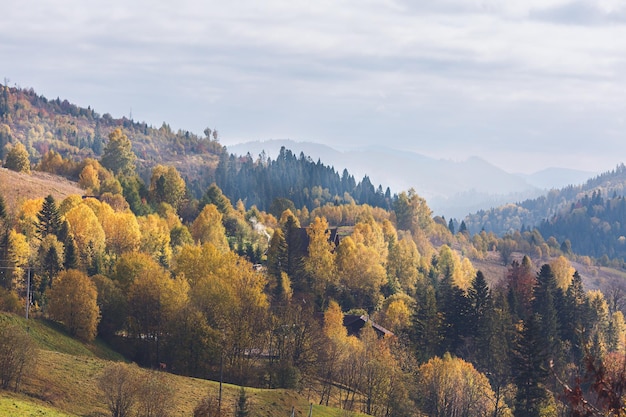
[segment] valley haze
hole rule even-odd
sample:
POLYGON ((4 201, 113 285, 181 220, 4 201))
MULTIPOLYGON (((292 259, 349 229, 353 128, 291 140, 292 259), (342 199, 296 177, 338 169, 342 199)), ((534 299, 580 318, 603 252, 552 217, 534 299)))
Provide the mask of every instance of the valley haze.
MULTIPOLYGON (((427 200, 435 215, 442 215, 448 218, 462 219, 468 214, 481 209, 486 209, 539 196, 553 188, 557 189, 570 185, 577 185, 596 175, 596 172, 551 167, 531 174, 523 174, 508 172, 477 156, 472 156, 460 161, 434 158, 417 153, 399 150, 381 146, 364 147, 347 151, 340 151, 329 146, 310 142, 299 142, 291 140, 269 140, 249 142, 227 146, 229 152, 238 155, 250 154, 256 160, 263 151, 267 157, 275 159, 282 147, 291 150, 297 157, 301 153, 315 161, 319 160, 326 165, 333 166, 340 175, 344 168, 359 181, 366 174, 376 188, 381 184, 384 190, 388 186, 394 194, 414 188, 418 194, 427 200)), ((615 168, 607 166, 606 171, 615 168)))

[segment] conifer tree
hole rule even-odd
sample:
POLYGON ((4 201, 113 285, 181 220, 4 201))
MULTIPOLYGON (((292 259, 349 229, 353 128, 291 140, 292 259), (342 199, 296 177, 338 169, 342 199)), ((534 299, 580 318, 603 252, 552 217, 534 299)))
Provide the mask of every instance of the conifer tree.
POLYGON ((6 204, 3 196, 1 194, 0 197, 0 220, 4 220, 5 219, 7 215, 6 210, 6 204))
POLYGON ((463 290, 453 283, 451 271, 446 270, 445 274, 439 284, 437 301, 439 312, 443 315, 442 328, 442 333, 443 339, 440 354, 447 352, 456 353, 462 342, 462 337, 466 335, 467 331, 467 321, 469 313, 469 302, 463 290))
POLYGON ((61 216, 60 214, 54 198, 52 195, 48 195, 44 200, 42 207, 37 216, 38 220, 37 229, 40 238, 42 239, 51 234, 57 236, 60 231, 62 223, 61 216))
POLYGON ((515 417, 540 417, 541 405, 548 396, 544 383, 548 376, 548 350, 542 335, 541 317, 537 314, 533 314, 526 321, 514 352, 513 363, 514 378, 517 386, 515 417))
POLYGON ((481 271, 477 271, 475 278, 473 279, 467 295, 469 309, 467 319, 469 329, 467 334, 475 339, 476 345, 484 345, 488 339, 488 335, 491 330, 489 326, 489 322, 492 318, 493 310, 493 302, 491 293, 484 276, 481 271))
POLYGON ((556 351, 560 340, 559 330, 558 315, 556 307, 556 298, 558 297, 562 304, 562 293, 557 287, 556 280, 549 264, 544 264, 537 276, 537 284, 534 289, 533 312, 539 316, 538 324, 540 328, 540 334, 547 351, 551 353, 551 358, 545 359, 555 359, 559 356, 556 351))
POLYGON ((412 318, 412 328, 411 337, 415 345, 418 358, 422 363, 437 355, 441 341, 441 316, 437 310, 437 303, 434 289, 431 285, 427 285, 423 290, 417 292, 417 297, 416 310, 412 318))

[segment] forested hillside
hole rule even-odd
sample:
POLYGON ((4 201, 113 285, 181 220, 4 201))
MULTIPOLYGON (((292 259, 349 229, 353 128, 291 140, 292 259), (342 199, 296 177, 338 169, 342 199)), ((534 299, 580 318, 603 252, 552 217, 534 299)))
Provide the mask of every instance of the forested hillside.
POLYGON ((286 149, 273 161, 260 155, 255 160, 249 155, 240 159, 228 154, 226 149, 219 144, 219 134, 216 129, 206 128, 203 137, 181 130, 174 132, 165 122, 159 129, 127 118, 115 119, 108 114, 100 115, 90 108, 83 108, 59 99, 49 100, 31 90, 0 86, 0 159, 4 159, 8 145, 19 142, 25 146, 31 163, 39 165, 39 169, 68 177, 78 181, 86 159, 101 157, 110 134, 116 129, 123 129, 125 136, 130 140, 132 151, 136 157, 135 164, 136 171, 144 182, 149 182, 152 170, 156 165, 167 165, 175 168, 186 183, 187 192, 191 197, 200 198, 209 185, 215 181, 232 201, 242 200, 248 208, 254 205, 263 210, 268 209, 276 198, 289 198, 297 208, 315 208, 327 202, 354 202, 390 208, 391 192, 388 187, 384 192, 381 185, 376 188, 366 175, 359 183, 345 169, 341 176, 331 167, 326 166, 319 161, 315 163, 302 154, 297 158, 286 149))
MULTIPOLYGON (((44 139, 17 128, 18 111, 30 101, 10 98, 2 116, 5 141, 3 166, 27 178, 36 170, 74 176, 84 193, 56 196, 49 193, 0 200, 0 310, 22 315, 26 305, 31 318, 55 321, 71 336, 92 344, 97 338, 137 365, 183 375, 269 389, 290 389, 305 393, 312 402, 377 416, 542 416, 615 414, 626 411, 620 394, 626 378, 610 365, 624 363, 626 332, 623 276, 601 283, 601 266, 593 258, 575 253, 576 244, 526 227, 501 237, 486 231, 472 234, 465 225, 433 215, 425 199, 411 189, 394 195, 364 180, 357 185, 352 177, 284 149, 276 160, 237 158, 216 152, 215 184, 204 177, 192 181, 164 159, 148 167, 140 150, 152 141, 141 142, 122 126, 109 130, 99 154, 57 138, 42 126, 44 139), (56 140, 66 144, 65 154, 40 147, 56 140), (500 269, 479 270, 474 264, 500 263, 500 269)), ((20 382, 37 364, 36 349, 28 332, 0 324, 0 359, 9 357, 14 365, 0 367, 0 387, 19 390, 20 382)), ((167 396, 152 379, 137 379, 131 366, 117 364, 98 372, 96 395, 108 398, 122 379, 136 389, 133 413, 145 417, 151 393, 167 396)), ((572 210, 586 210, 611 226, 621 214, 623 199, 604 200, 597 192, 572 210)), ((42 121, 44 110, 19 113, 19 125, 42 121)), ((214 414, 215 397, 197 406, 214 414)), ((67 108, 86 121, 100 118, 67 108)), ((221 149, 214 140, 196 138, 197 142, 221 149)), ((18 91, 16 97, 37 97, 33 94, 18 91)), ((63 101, 49 106, 63 108, 63 101)))
POLYGON ((538 229, 545 236, 553 236, 560 241, 571 241, 571 251, 578 254, 587 255, 601 260, 601 264, 607 265, 610 259, 618 259, 626 262, 626 208, 626 199, 615 192, 613 198, 604 198, 600 191, 595 191, 590 195, 586 195, 568 207, 561 210, 557 214, 541 223, 538 229))
POLYGON ((216 182, 227 196, 233 201, 242 200, 248 207, 254 205, 263 210, 270 210, 270 204, 277 199, 287 198, 298 208, 307 207, 311 209, 330 203, 340 204, 354 202, 390 209, 392 200, 390 188, 383 191, 381 184, 376 189, 367 176, 357 184, 353 176, 344 169, 341 176, 331 167, 326 166, 319 161, 315 162, 301 153, 298 158, 289 150, 282 147, 276 160, 266 159, 261 155, 256 161, 249 154, 239 159, 233 155, 222 155, 215 176, 216 182))
POLYGON ((473 233, 477 233, 483 230, 500 235, 520 230, 524 227, 531 229, 539 225, 543 221, 557 214, 563 209, 567 209, 572 205, 583 199, 585 195, 590 196, 595 193, 605 197, 615 196, 624 196, 626 192, 626 167, 622 164, 613 169, 589 180, 581 185, 572 185, 558 190, 554 189, 543 196, 514 204, 509 204, 487 210, 481 210, 473 214, 468 215, 464 220, 468 229, 473 233))

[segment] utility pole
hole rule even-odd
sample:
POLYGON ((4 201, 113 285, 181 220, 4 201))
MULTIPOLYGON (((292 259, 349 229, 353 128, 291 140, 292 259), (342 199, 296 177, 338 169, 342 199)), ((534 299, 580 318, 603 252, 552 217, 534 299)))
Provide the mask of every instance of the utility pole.
POLYGON ((26 306, 25 319, 29 319, 30 300, 31 296, 30 292, 31 280, 31 267, 28 267, 27 272, 27 280, 26 301, 26 306))

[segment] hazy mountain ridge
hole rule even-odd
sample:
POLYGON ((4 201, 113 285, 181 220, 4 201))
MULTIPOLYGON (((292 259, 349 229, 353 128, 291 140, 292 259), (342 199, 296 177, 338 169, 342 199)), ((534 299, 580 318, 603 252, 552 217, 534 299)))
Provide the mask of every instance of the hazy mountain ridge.
POLYGON ((456 218, 464 218, 468 213, 541 196, 547 189, 581 182, 590 177, 590 173, 568 169, 550 168, 531 175, 523 176, 519 174, 509 173, 478 157, 472 156, 463 161, 457 161, 433 158, 413 152, 397 150, 380 146, 342 152, 325 145, 291 140, 269 140, 250 142, 227 146, 227 151, 239 155, 250 154, 254 159, 264 151, 266 156, 275 157, 283 145, 297 154, 303 153, 315 160, 320 160, 340 172, 345 168, 357 178, 368 175, 374 184, 382 184, 390 187, 395 193, 413 188, 428 201, 435 214, 456 218))
POLYGON ((499 235, 514 232, 524 226, 532 228, 544 221, 558 214, 563 210, 569 210, 571 206, 576 204, 581 200, 596 193, 601 197, 622 196, 626 195, 626 167, 622 164, 611 170, 590 179, 579 185, 571 185, 558 189, 553 189, 537 198, 525 200, 514 204, 512 203, 492 208, 488 210, 480 210, 466 217, 465 222, 470 232, 475 233, 483 229, 488 232, 493 232, 499 235))

